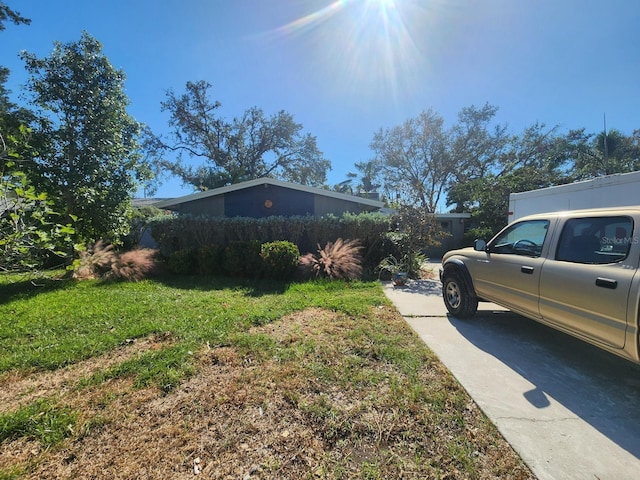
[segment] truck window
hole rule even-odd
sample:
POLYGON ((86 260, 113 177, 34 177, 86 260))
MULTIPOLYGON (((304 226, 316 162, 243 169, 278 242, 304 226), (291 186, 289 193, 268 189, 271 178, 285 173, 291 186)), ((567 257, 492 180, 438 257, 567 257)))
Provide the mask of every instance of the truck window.
POLYGON ((627 257, 632 240, 631 235, 633 231, 633 220, 629 217, 618 216, 614 217, 593 217, 569 219, 565 224, 561 234, 556 253, 556 260, 589 264, 603 264, 619 262, 627 257))
POLYGON ((535 257, 540 256, 546 235, 548 231, 549 220, 531 220, 517 223, 512 225, 496 237, 490 244, 489 249, 490 253, 505 253, 535 257))

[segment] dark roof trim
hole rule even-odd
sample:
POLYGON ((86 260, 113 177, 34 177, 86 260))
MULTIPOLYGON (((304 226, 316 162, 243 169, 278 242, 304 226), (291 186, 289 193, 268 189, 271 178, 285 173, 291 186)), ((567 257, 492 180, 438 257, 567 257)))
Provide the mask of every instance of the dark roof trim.
POLYGON ((361 204, 377 208, 382 208, 385 203, 352 195, 344 194, 323 189, 296 184, 269 178, 261 178, 210 190, 196 193, 173 199, 166 200, 153 204, 158 208, 167 208, 177 205, 214 196, 222 195, 231 192, 262 185, 272 185, 291 189, 342 200, 361 204))

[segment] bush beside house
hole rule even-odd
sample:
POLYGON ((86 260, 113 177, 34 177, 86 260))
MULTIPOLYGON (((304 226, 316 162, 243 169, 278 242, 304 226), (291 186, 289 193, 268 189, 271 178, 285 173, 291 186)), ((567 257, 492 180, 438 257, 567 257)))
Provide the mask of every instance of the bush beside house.
POLYGON ((299 255, 315 252, 340 238, 359 240, 363 275, 373 277, 379 261, 394 251, 395 247, 385 234, 392 228, 392 217, 378 213, 365 213, 356 215, 348 213, 340 217, 331 215, 319 218, 310 216, 296 217, 286 217, 274 216, 262 218, 237 217, 233 218, 198 216, 162 216, 150 220, 149 226, 162 256, 168 259, 170 269, 177 273, 204 273, 242 271, 245 267, 231 265, 236 261, 248 263, 250 258, 256 259, 255 251, 246 252, 237 260, 224 260, 228 265, 202 271, 203 264, 219 262, 220 248, 230 248, 232 257, 239 258, 234 253, 238 242, 255 242, 260 245, 276 242, 288 242, 297 248, 299 255))

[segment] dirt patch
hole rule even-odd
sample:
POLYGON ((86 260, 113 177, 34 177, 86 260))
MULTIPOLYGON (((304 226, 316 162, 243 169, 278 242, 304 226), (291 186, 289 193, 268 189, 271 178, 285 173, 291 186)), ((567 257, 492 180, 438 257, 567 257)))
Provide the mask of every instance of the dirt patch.
POLYGON ((166 347, 171 341, 171 334, 158 334, 144 338, 127 340, 121 347, 111 351, 107 354, 93 358, 53 371, 30 373, 15 371, 0 375, 0 411, 9 412, 17 409, 21 406, 32 402, 37 399, 54 395, 59 395, 63 396, 69 393, 69 389, 73 389, 79 380, 99 371, 110 368, 136 356, 143 352, 166 347))
MULTIPOLYGON (((357 478, 492 478, 533 479, 516 455, 437 361, 428 361, 418 370, 416 379, 405 378, 401 368, 389 362, 372 341, 354 337, 353 332, 367 326, 328 310, 310 309, 247 331, 248 339, 266 336, 274 341, 262 356, 247 346, 230 345, 198 352, 198 372, 171 394, 164 395, 156 389, 135 390, 126 379, 113 380, 80 392, 67 389, 61 394, 67 404, 82 412, 81 432, 47 452, 33 442, 18 440, 0 444, 0 469, 19 464, 27 467, 26 479, 54 478, 185 479, 190 478, 243 479, 357 478), (434 383, 433 399, 421 390, 411 391, 413 381, 434 383), (475 452, 462 451, 471 447, 475 452)), ((392 330, 407 327, 393 309, 379 307, 374 314, 392 330)), ((77 367, 75 379, 87 373, 112 363, 106 358, 77 367)), ((72 383, 73 374, 69 372, 57 391, 72 383)), ((129 352, 143 344, 123 348, 129 352)), ((10 381, 3 379, 3 385, 13 388, 10 381)), ((23 392, 26 384, 13 392, 23 392)))

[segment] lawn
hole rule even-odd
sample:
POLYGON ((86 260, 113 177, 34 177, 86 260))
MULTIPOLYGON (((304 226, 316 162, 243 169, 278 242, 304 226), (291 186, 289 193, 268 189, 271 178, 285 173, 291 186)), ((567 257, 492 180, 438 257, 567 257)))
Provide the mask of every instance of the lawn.
POLYGON ((129 284, 4 276, 0 278, 0 479, 25 478, 200 478, 347 479, 457 479, 533 479, 530 472, 462 388, 406 324, 386 298, 378 283, 327 281, 288 284, 200 277, 166 277, 129 284))

